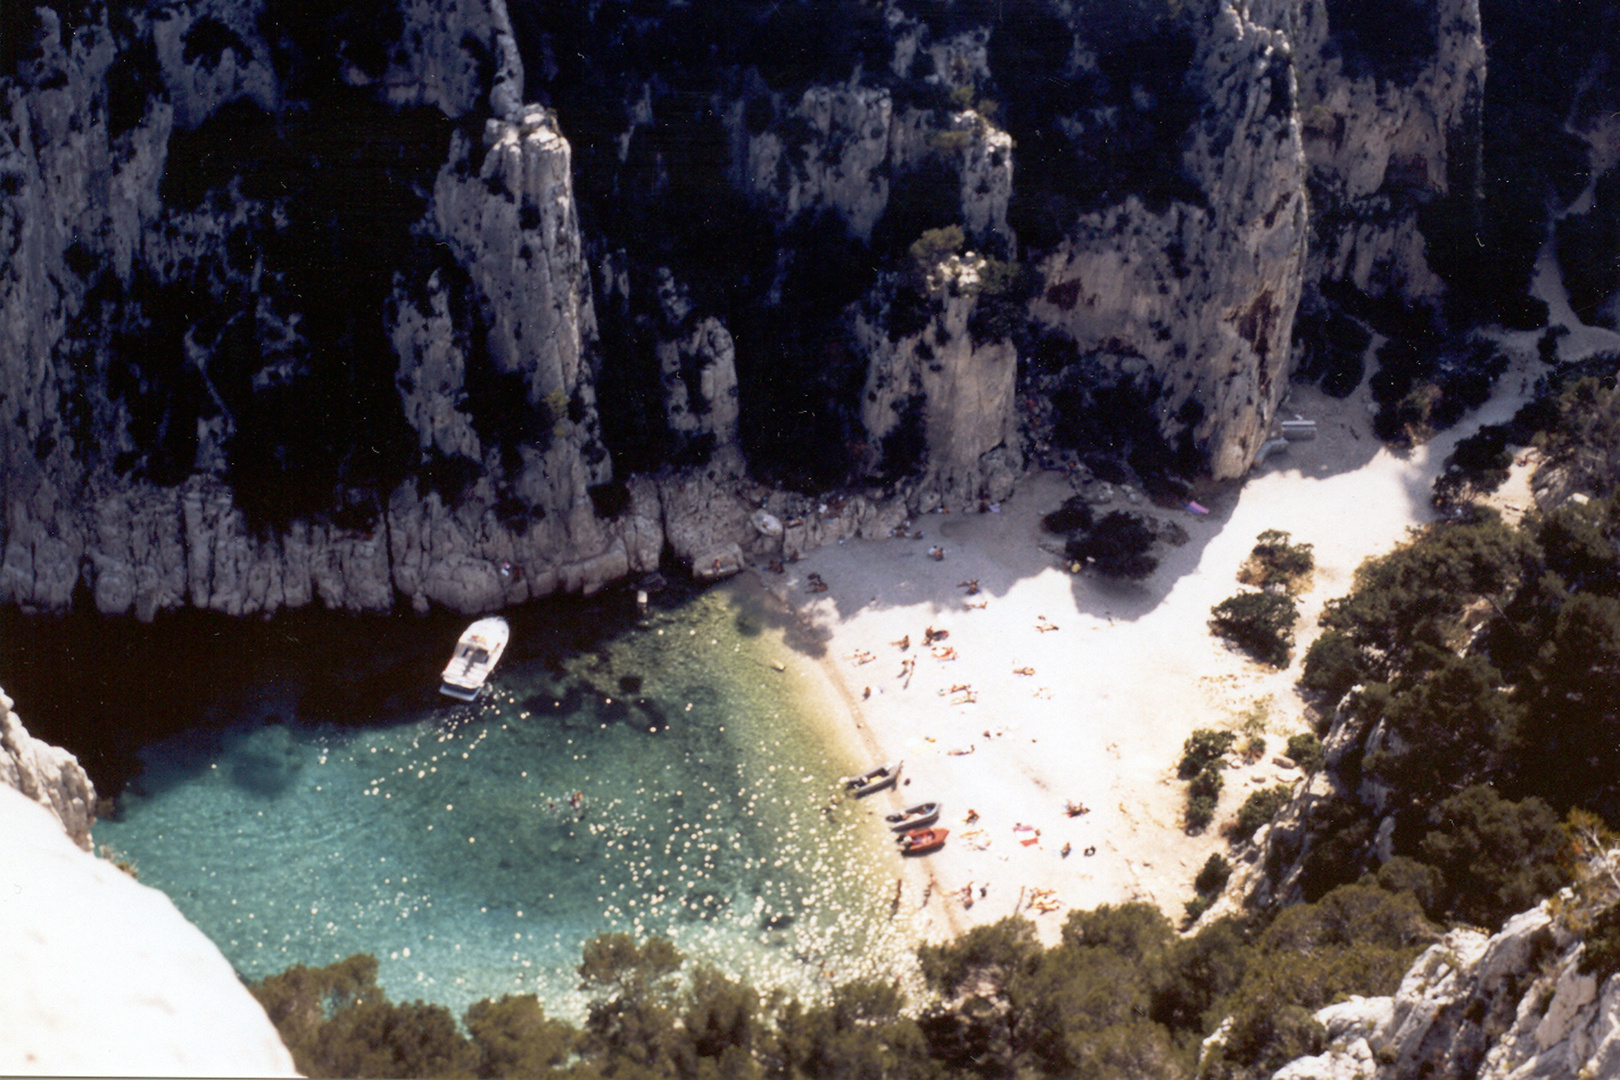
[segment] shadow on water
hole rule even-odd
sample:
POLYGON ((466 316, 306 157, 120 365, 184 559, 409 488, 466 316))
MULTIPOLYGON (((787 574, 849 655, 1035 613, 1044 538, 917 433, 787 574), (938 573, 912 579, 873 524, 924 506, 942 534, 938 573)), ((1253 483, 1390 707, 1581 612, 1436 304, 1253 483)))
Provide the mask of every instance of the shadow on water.
MULTIPOLYGON (((231 781, 250 794, 273 799, 294 783, 301 765, 299 732, 304 724, 367 729, 436 714, 450 731, 466 723, 473 713, 437 695, 438 675, 467 618, 443 611, 362 616, 318 610, 285 611, 267 619, 245 619, 189 610, 161 615, 150 623, 78 610, 64 615, 37 615, 0 607, 0 683, 34 736, 71 750, 85 766, 103 797, 116 797, 138 775, 142 795, 182 782, 224 755, 231 781), (141 752, 163 742, 162 765, 150 767, 141 752)), ((605 646, 637 625, 635 598, 627 587, 607 590, 593 598, 551 598, 506 612, 514 637, 505 664, 531 663, 555 676, 556 693, 535 695, 529 704, 536 712, 591 716, 589 724, 626 721, 648 730, 669 723, 662 710, 626 687, 639 686, 640 673, 613 670, 610 662, 577 659, 605 655, 605 646)))

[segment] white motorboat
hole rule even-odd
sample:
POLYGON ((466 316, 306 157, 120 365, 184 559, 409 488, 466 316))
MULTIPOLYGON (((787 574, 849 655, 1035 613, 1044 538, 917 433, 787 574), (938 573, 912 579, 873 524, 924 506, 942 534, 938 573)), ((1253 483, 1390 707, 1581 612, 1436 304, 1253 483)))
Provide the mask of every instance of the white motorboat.
POLYGON ((476 620, 461 635, 450 661, 443 671, 440 692, 450 697, 469 702, 476 699, 508 643, 509 627, 505 619, 497 615, 476 620))

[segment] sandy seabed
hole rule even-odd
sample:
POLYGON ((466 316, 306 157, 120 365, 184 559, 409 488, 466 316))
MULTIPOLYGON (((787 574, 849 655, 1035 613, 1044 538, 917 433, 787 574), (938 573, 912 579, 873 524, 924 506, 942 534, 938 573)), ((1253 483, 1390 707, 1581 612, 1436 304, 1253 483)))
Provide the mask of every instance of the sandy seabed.
MULTIPOLYGON (((1289 735, 1309 728, 1298 688, 1299 658, 1316 633, 1323 602, 1348 593, 1357 565, 1403 541, 1409 527, 1431 520, 1430 485, 1458 437, 1513 415, 1532 369, 1517 366, 1501 379, 1499 396, 1448 432, 1413 451, 1397 455, 1374 438, 1365 391, 1343 402, 1297 387, 1280 414, 1316 420, 1317 434, 1258 465, 1244 482, 1197 495, 1207 514, 1118 500, 1112 505, 1174 520, 1188 535, 1185 544, 1161 547, 1159 570, 1140 584, 1070 573, 1060 556, 1062 538, 1043 532, 1039 520, 1075 492, 1062 471, 1031 472, 1011 500, 985 513, 924 515, 900 538, 847 542, 818 550, 776 572, 752 567, 741 584, 790 620, 782 668, 819 664, 820 707, 857 756, 871 764, 902 760, 901 784, 857 804, 874 818, 914 803, 937 799, 950 837, 942 850, 913 858, 893 857, 897 901, 932 940, 1017 913, 1034 918, 1044 940, 1055 941, 1067 911, 1138 899, 1154 904, 1179 923, 1196 874, 1211 852, 1228 850, 1219 830, 1254 789, 1304 780, 1282 754, 1289 735), (1242 589, 1235 576, 1263 530, 1278 529, 1315 548, 1316 570, 1301 602, 1294 663, 1281 671, 1254 662, 1209 632, 1210 608, 1242 589), (1184 742, 1195 728, 1241 728, 1262 721, 1268 750, 1257 762, 1228 770, 1215 824, 1197 836, 1182 829, 1185 786, 1175 777, 1184 742)), ((1529 504, 1521 466, 1515 477, 1518 507, 1529 504)))

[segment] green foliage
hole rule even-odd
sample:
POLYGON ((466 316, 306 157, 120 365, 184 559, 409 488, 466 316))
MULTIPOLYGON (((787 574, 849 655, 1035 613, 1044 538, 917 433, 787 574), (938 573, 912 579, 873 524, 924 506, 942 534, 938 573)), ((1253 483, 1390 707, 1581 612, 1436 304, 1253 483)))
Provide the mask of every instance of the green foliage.
POLYGON ((1189 794, 1184 807, 1183 822, 1185 830, 1190 833, 1200 832, 1213 821, 1217 805, 1217 797, 1213 796, 1189 794))
POLYGON ((1514 738, 1522 711, 1503 688, 1501 674, 1480 656, 1445 653, 1436 660, 1434 668, 1391 695, 1381 711, 1390 728, 1406 746, 1398 751, 1384 750, 1368 755, 1365 768, 1393 780, 1404 795, 1424 805, 1496 773, 1503 750, 1514 738))
POLYGON ((1326 629, 1308 648, 1302 665, 1301 684, 1307 689, 1320 692, 1331 701, 1337 701, 1365 676, 1361 653, 1350 634, 1340 629, 1326 629))
POLYGON ((1150 576, 1158 566, 1158 559, 1150 553, 1155 536, 1139 516, 1122 511, 1113 511, 1106 515, 1084 536, 1071 540, 1065 547, 1065 556, 1072 564, 1089 565, 1105 576, 1135 580, 1150 576))
POLYGON ((918 954, 922 973, 929 986, 947 996, 954 994, 970 978, 981 972, 990 972, 997 981, 1006 984, 1015 983, 1037 968, 1042 950, 1033 925, 1026 919, 1008 917, 991 924, 973 927, 950 941, 919 946, 918 954))
POLYGON ((323 968, 313 969, 300 965, 249 986, 277 1029, 300 1071, 311 1076, 373 1077, 472 1077, 478 1068, 480 1053, 457 1029, 454 1018, 444 1007, 422 1002, 394 1005, 376 984, 377 960, 369 955, 358 954, 323 968))
POLYGON ((1188 781, 1184 817, 1185 828, 1190 832, 1200 831, 1212 821, 1224 780, 1221 771, 1225 762, 1215 760, 1205 765, 1188 781))
POLYGON ((1323 767, 1325 760, 1323 748, 1319 738, 1314 733, 1302 732, 1291 736, 1288 741, 1285 754, 1307 773, 1316 771, 1323 767))
POLYGON ((1291 788, 1280 784, 1252 792, 1245 800, 1228 830, 1229 837, 1235 844, 1249 841, 1257 830, 1268 823, 1291 799, 1291 788))
POLYGON ((1387 680, 1392 672, 1411 666, 1415 647, 1420 643, 1443 649, 1450 643, 1457 618, 1475 597, 1500 594, 1518 582, 1531 547, 1528 538, 1504 525, 1500 519, 1488 513, 1475 522, 1438 524, 1416 531, 1412 541, 1379 558, 1366 561, 1356 572, 1354 589, 1350 596, 1327 603, 1321 621, 1326 628, 1344 631, 1357 650, 1364 677, 1387 680))
POLYGON ((1451 454, 1446 458, 1444 472, 1434 481, 1433 502, 1438 508, 1495 491, 1509 477, 1513 454, 1507 445, 1508 430, 1505 425, 1485 425, 1473 434, 1458 441, 1451 454))
POLYGON ((1417 953, 1435 936, 1411 896, 1395 896, 1372 886, 1348 886, 1330 892, 1317 903, 1297 905, 1282 912, 1262 936, 1241 984, 1220 1003, 1232 1022, 1225 1045, 1217 1051, 1208 1075, 1216 1077, 1268 1076, 1293 1057, 1316 1052, 1324 1033, 1310 1014, 1346 994, 1373 996, 1392 993, 1417 953))
POLYGON ((962 227, 954 224, 944 227, 927 229, 910 245, 909 252, 912 268, 919 281, 925 281, 937 266, 952 256, 962 253, 966 240, 962 227))
POLYGON ((1238 577, 1240 582, 1260 588, 1278 587, 1296 595, 1308 581, 1315 567, 1313 545, 1306 543, 1291 543, 1291 533, 1269 529, 1260 533, 1249 558, 1240 569, 1238 577))
POLYGON ((582 989, 593 992, 586 1023, 588 1045, 595 1051, 626 1059, 640 1069, 656 1071, 676 1053, 675 1007, 676 976, 681 964, 681 955, 669 940, 655 937, 640 944, 623 932, 599 935, 585 943, 579 968, 582 989))
POLYGON ((1379 867, 1373 880, 1378 887, 1395 894, 1409 894, 1426 912, 1436 910, 1443 878, 1434 868, 1409 857, 1396 854, 1379 867))
POLYGON ((1541 799, 1533 797, 1516 802, 1505 799, 1488 785, 1475 785, 1438 804, 1428 816, 1432 827, 1419 844, 1420 856, 1444 876, 1438 907, 1446 916, 1492 928, 1567 883, 1572 877, 1572 847, 1555 813, 1541 799))
POLYGON ((1280 668, 1288 665, 1294 640, 1293 627, 1298 618, 1298 608, 1292 597, 1268 592, 1248 592, 1231 597, 1212 607, 1212 629, 1260 661, 1280 668))
POLYGON ((574 1052, 579 1037, 576 1029, 564 1022, 546 1017, 535 995, 505 995, 496 1000, 485 999, 473 1004, 465 1015, 466 1027, 481 1056, 478 1075, 482 1077, 501 1077, 510 1076, 543 1077, 558 1071, 574 1052))
POLYGON ((1182 758, 1178 766, 1178 778, 1188 781, 1234 748, 1237 737, 1236 732, 1202 728, 1194 730, 1184 742, 1182 758))
POLYGON ((1057 509, 1042 517, 1042 526, 1046 531, 1060 535, 1090 529, 1095 519, 1090 505, 1080 496, 1071 496, 1057 509))
POLYGON ((1217 893, 1224 888, 1231 875, 1232 867, 1229 861, 1218 852, 1213 852, 1208 858, 1194 881, 1194 889, 1200 895, 1217 893))
POLYGON ((1612 902, 1596 914, 1587 930, 1579 970, 1584 974, 1595 975, 1601 983, 1620 969, 1620 902, 1612 902))
POLYGON ((782 1008, 777 1018, 777 1036, 770 1063, 772 1075, 819 1080, 843 1080, 846 1076, 866 1080, 927 1075, 926 1047, 917 1024, 903 1015, 904 996, 894 983, 866 982, 847 984, 836 989, 828 1007, 805 1008, 796 999, 782 1008))

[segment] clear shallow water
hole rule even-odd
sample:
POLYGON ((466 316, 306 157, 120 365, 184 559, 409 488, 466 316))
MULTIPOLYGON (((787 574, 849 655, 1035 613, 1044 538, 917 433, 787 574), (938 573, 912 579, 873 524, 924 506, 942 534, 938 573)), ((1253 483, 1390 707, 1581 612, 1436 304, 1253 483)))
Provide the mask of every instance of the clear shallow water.
POLYGON ((141 750, 144 768, 122 797, 119 820, 98 822, 94 837, 134 862, 143 882, 165 890, 247 978, 259 978, 298 963, 321 965, 362 950, 378 956, 382 984, 397 1001, 421 998, 461 1009, 484 996, 535 991, 553 1015, 580 1016, 583 1006, 574 972, 584 940, 607 929, 669 936, 694 961, 803 996, 862 975, 891 975, 908 966, 907 934, 888 916, 897 866, 859 813, 831 796, 850 763, 829 749, 770 660, 788 654, 723 592, 710 592, 591 652, 558 660, 507 658, 477 705, 434 704, 393 716, 384 727, 309 723, 297 717, 297 681, 267 681, 229 727, 187 730, 141 750))

